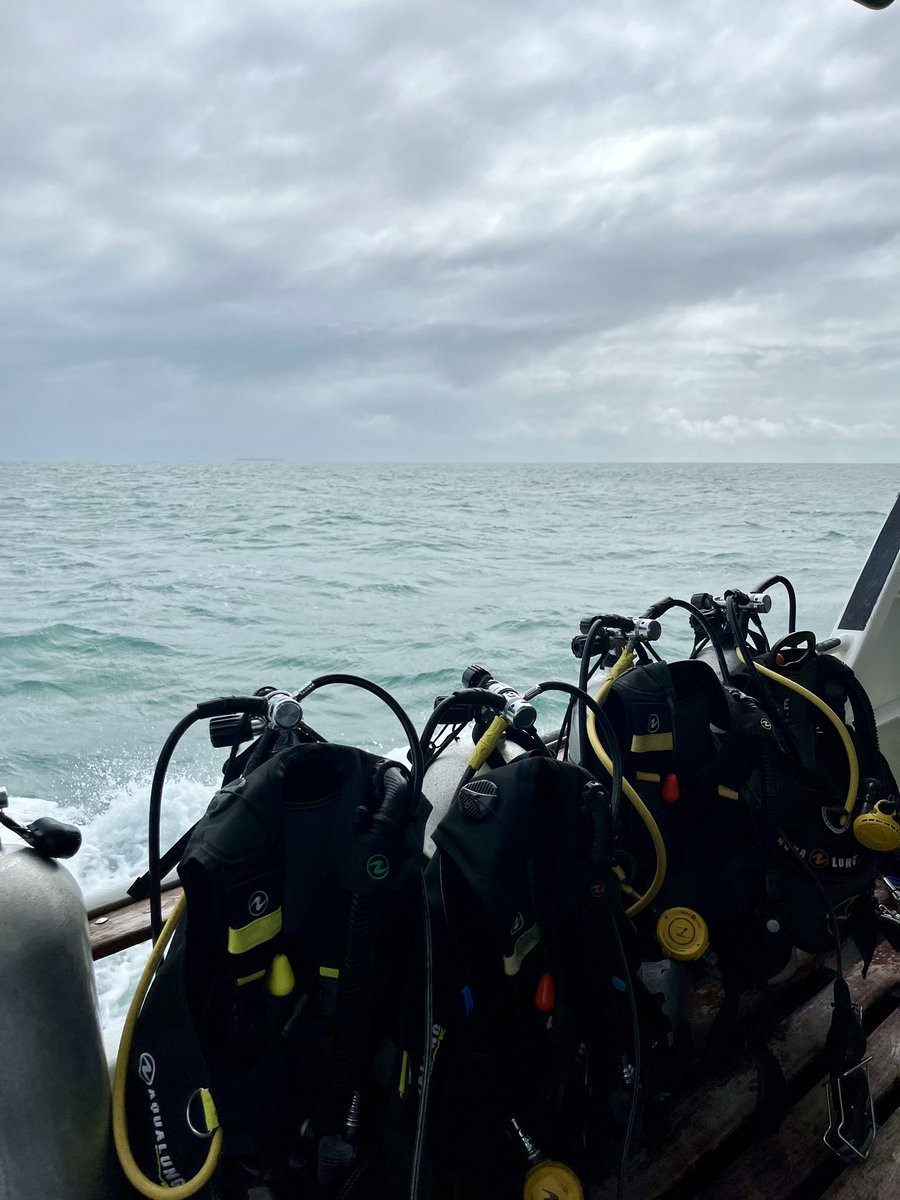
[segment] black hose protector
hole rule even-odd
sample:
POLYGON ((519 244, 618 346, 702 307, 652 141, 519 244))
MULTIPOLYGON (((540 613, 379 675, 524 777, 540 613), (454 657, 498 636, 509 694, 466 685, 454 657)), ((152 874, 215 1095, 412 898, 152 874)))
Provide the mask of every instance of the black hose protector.
POLYGON ((334 1063, 328 1077, 322 1098, 318 1134, 338 1132, 348 1109, 354 1085, 362 1082, 370 1033, 371 991, 376 959, 377 934, 383 908, 383 899, 380 889, 364 895, 354 892, 351 898, 334 1029, 334 1063))
MULTIPOLYGON (((585 644, 580 663, 578 687, 586 696, 590 670, 590 650, 597 632, 604 627, 604 616, 597 616, 591 624, 586 634, 585 644)), ((588 744, 587 731, 587 708, 583 699, 573 698, 577 705, 578 721, 579 751, 583 759, 588 744)))
POLYGON ((890 770, 881 752, 877 723, 871 700, 866 690, 851 668, 847 667, 847 674, 843 681, 853 713, 857 753, 860 759, 861 786, 866 778, 873 778, 881 782, 884 796, 888 794, 893 780, 889 778, 890 770))

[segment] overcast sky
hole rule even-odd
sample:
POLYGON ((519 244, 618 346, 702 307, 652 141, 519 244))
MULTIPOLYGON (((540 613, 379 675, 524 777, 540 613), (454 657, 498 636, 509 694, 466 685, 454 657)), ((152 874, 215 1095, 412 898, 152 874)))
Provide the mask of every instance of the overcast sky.
POLYGON ((846 0, 593 0, 147 0, 35 0, 0 8, 0 458, 126 459, 265 457, 398 460, 685 459, 900 461, 900 3, 880 14, 846 0))

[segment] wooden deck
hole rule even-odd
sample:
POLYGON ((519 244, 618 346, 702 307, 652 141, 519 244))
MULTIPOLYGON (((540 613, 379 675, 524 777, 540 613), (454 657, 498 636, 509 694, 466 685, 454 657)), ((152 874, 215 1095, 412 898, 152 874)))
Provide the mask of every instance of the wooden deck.
MULTIPOLYGON (((136 901, 100 914, 89 916, 88 925, 93 959, 96 961, 133 946, 149 940, 151 934, 150 917, 150 904, 148 900, 136 901)), ((162 893, 162 914, 164 922, 182 893, 181 887, 171 887, 162 893)))
MULTIPOLYGON (((752 1061, 739 1062, 720 1078, 711 1080, 674 1102, 669 1133, 663 1145, 643 1148, 634 1157, 622 1200, 815 1200, 900 1200, 900 1029, 900 1001, 894 993, 900 980, 900 960, 882 943, 864 981, 857 962, 844 965, 853 1000, 862 1006, 868 1041, 870 1077, 879 1131, 868 1160, 846 1169, 821 1141, 828 1122, 824 1044, 831 1017, 833 970, 817 963, 780 988, 777 1003, 784 1020, 771 1045, 787 1081, 791 1106, 777 1133, 762 1137, 757 1131, 757 1071, 752 1061)), ((616 1182, 593 1191, 591 1200, 616 1200, 616 1182)), ((704 1002, 702 988, 697 997, 702 1010, 704 1002)))
MULTIPOLYGON (((821 1141, 827 1124, 824 1044, 831 1017, 833 971, 825 962, 813 961, 777 990, 777 1007, 783 1023, 771 1044, 788 1084, 790 1109, 776 1134, 758 1134, 756 1066, 749 1060, 733 1063, 729 1070, 673 1102, 669 1133, 658 1147, 643 1147, 633 1158, 621 1200, 900 1200, 900 960, 883 942, 864 981, 857 961, 844 964, 854 1002, 862 1005, 870 1059, 870 1077, 879 1129, 869 1160, 846 1169, 821 1141)), ((149 939, 149 901, 91 918, 89 928, 95 960, 149 939)), ((701 986, 695 997, 695 1017, 699 1026, 709 1021, 717 1006, 716 984, 701 986)), ((590 1200, 617 1200, 617 1181, 593 1190, 590 1200)), ((178 900, 181 888, 173 888, 163 894, 164 918, 178 900)))

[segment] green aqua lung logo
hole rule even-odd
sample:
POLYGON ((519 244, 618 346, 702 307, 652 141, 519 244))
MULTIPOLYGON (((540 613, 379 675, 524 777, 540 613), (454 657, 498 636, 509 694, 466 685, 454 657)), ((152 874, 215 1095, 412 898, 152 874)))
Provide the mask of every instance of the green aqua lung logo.
POLYGON ((390 868, 389 860, 384 856, 379 854, 371 856, 366 865, 368 875, 374 880, 382 880, 388 876, 390 868))

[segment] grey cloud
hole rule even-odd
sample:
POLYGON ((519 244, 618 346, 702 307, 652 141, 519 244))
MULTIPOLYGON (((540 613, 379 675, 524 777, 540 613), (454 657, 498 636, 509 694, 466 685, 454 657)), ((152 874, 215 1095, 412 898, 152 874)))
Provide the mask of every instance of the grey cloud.
POLYGON ((409 0, 228 7, 216 3, 131 9, 96 0, 74 8, 48 0, 3 14, 0 138, 6 186, 0 198, 1 450, 2 455, 395 457, 692 456, 784 446, 793 454, 897 456, 898 305, 898 62, 896 13, 871 14, 846 1, 755 5, 648 1, 629 15, 588 4, 414 4, 409 0))

